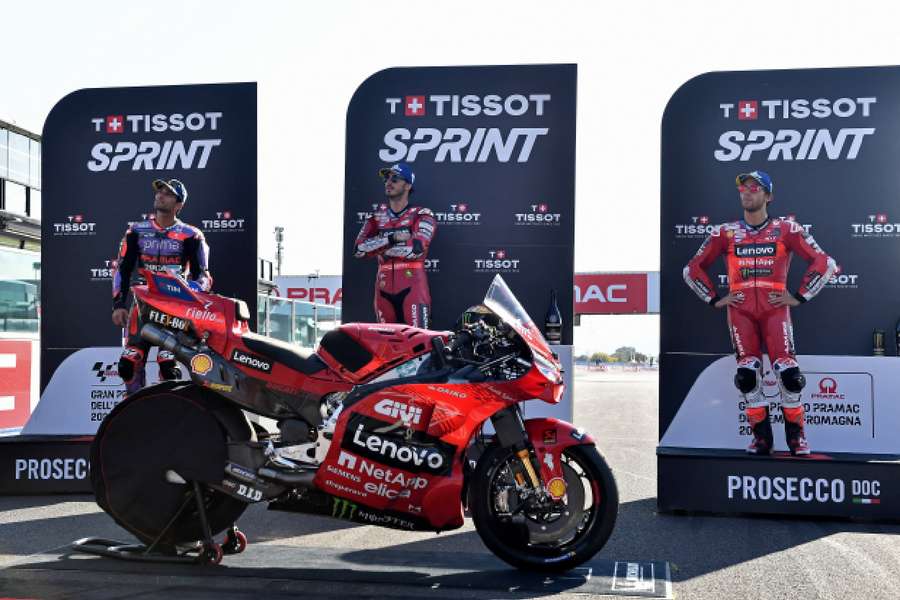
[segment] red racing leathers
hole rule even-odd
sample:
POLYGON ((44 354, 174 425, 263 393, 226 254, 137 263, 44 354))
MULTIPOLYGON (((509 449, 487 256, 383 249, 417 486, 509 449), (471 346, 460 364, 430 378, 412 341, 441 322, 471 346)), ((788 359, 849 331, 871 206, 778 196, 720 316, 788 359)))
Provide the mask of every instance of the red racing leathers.
POLYGON ((428 328, 430 321, 430 308, 431 300, 425 270, 425 262, 429 246, 435 233, 436 221, 431 210, 423 207, 408 206, 398 213, 394 213, 387 205, 380 205, 371 217, 367 219, 357 237, 354 248, 356 258, 377 257, 378 261, 374 302, 375 313, 379 322, 398 323, 402 322, 415 327, 428 328), (397 240, 398 234, 402 237, 409 239, 397 240))
POLYGON ((738 364, 738 372, 735 381, 746 403, 746 414, 751 427, 767 417, 767 401, 762 392, 762 349, 764 344, 777 377, 782 396, 782 410, 787 431, 790 423, 799 426, 799 434, 803 436, 803 411, 800 394, 804 381, 795 356, 791 318, 788 306, 772 306, 770 297, 784 293, 792 254, 796 254, 809 263, 799 289, 793 296, 802 303, 814 297, 828 283, 836 268, 834 260, 826 254, 800 224, 786 218, 772 218, 755 228, 742 221, 726 223, 716 227, 684 269, 684 278, 689 287, 705 302, 713 305, 720 299, 706 270, 721 254, 725 257, 730 294, 743 299, 741 303, 727 307, 729 329, 738 364))

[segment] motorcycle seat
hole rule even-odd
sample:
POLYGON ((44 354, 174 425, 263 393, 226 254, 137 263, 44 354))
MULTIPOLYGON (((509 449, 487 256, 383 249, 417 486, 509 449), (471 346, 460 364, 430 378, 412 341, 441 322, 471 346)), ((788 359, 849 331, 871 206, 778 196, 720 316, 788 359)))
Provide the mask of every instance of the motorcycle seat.
POLYGON ((251 351, 302 373, 309 375, 326 369, 325 363, 311 350, 268 337, 252 333, 247 333, 242 336, 242 341, 251 351))

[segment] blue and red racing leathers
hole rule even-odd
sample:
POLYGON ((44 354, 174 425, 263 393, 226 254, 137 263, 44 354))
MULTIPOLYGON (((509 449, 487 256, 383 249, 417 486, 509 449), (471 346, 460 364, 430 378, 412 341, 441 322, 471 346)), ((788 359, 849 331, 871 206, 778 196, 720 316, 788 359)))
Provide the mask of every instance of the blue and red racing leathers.
MULTIPOLYGON (((133 282, 138 280, 137 269, 143 268, 153 271, 164 271, 175 270, 186 275, 191 286, 202 291, 210 291, 212 284, 212 278, 209 272, 209 249, 203 234, 198 228, 176 219, 174 224, 166 228, 160 227, 153 219, 133 223, 125 233, 120 245, 113 282, 113 309, 128 308, 130 297, 129 291, 133 282)), ((139 337, 137 308, 132 305, 127 326, 128 339, 119 362, 119 373, 125 383, 129 395, 145 385, 145 362, 150 345, 139 337)), ((161 379, 178 379, 179 372, 173 353, 159 350, 157 357, 161 379)))
POLYGON ((377 257, 378 261, 374 302, 375 313, 379 322, 404 323, 415 327, 428 328, 431 319, 430 310, 431 301, 425 268, 425 262, 429 246, 435 233, 436 221, 431 210, 427 208, 408 206, 398 213, 394 213, 388 206, 383 204, 363 225, 356 239, 354 250, 356 258, 377 257), (401 241, 394 237, 401 232, 409 233, 409 239, 401 241))
POLYGON ((796 359, 789 306, 772 306, 770 298, 785 292, 791 256, 796 254, 809 263, 799 289, 793 296, 802 303, 808 301, 821 291, 835 272, 836 262, 824 252, 800 224, 791 219, 770 218, 757 227, 750 226, 744 220, 717 225, 684 269, 684 280, 701 300, 713 306, 720 299, 706 270, 721 254, 725 259, 730 293, 742 299, 741 303, 727 306, 729 330, 738 363, 738 373, 735 382, 746 402, 746 414, 751 427, 767 417, 767 401, 762 392, 762 348, 764 344, 777 377, 782 396, 782 410, 786 425, 793 423, 802 429, 804 417, 800 397, 803 381, 796 359))

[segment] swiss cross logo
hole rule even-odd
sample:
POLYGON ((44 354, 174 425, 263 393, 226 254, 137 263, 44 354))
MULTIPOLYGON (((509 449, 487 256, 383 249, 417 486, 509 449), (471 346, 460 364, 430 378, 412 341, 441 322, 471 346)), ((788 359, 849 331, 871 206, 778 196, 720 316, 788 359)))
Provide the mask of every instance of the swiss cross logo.
POLYGON ((876 221, 879 223, 884 223, 888 222, 888 216, 885 214, 877 214, 876 217, 876 221))
POLYGON ((738 120, 756 120, 758 116, 758 105, 757 101, 745 100, 740 100, 738 103, 738 120))
POLYGON ((506 258, 506 254, 505 250, 497 250, 495 253, 495 257, 498 259, 502 260, 506 258))
POLYGON ((700 224, 705 225, 709 223, 709 217, 707 216, 700 216, 699 218, 699 222, 700 224))
POLYGON ((75 222, 76 223, 82 223, 83 221, 83 215, 75 215, 71 217, 71 220, 75 222))
POLYGON ((112 115, 106 117, 106 133, 114 133, 118 134, 123 133, 124 129, 124 115, 112 115))
POLYGON ((841 274, 843 270, 841 266, 840 265, 836 265, 834 272, 835 275, 841 274))
POLYGON ((405 116, 425 116, 425 95, 420 96, 406 96, 404 104, 405 106, 405 116))
POLYGON ((796 215, 792 213, 786 216, 786 220, 791 221, 795 221, 796 223, 796 215))
POLYGON ((548 205, 544 203, 542 203, 537 206, 537 211, 541 213, 546 213, 549 209, 548 205))
POLYGON ((467 212, 468 208, 467 204, 458 204, 456 207, 456 211, 459 212, 463 213, 467 212))
POLYGON ((231 219, 231 215, 230 211, 226 211, 222 213, 222 218, 225 219, 231 219))

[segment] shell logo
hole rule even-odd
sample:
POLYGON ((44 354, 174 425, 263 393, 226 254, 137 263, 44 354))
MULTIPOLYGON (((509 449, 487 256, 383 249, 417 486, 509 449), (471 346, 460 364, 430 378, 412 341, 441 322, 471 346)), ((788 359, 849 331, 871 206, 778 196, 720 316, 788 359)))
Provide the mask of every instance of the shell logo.
POLYGON ((562 498, 566 493, 566 485, 565 481, 561 478, 558 477, 553 479, 548 483, 547 488, 548 491, 553 498, 557 500, 562 498))
POLYGON ((191 359, 190 363, 191 371, 196 374, 200 375, 204 375, 210 372, 213 367, 213 361, 207 354, 197 354, 191 359))

